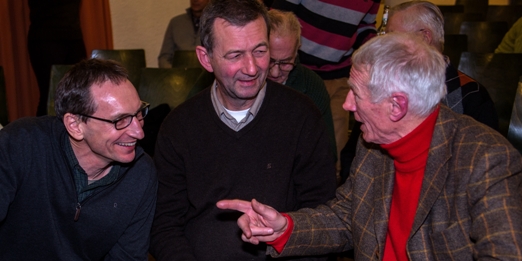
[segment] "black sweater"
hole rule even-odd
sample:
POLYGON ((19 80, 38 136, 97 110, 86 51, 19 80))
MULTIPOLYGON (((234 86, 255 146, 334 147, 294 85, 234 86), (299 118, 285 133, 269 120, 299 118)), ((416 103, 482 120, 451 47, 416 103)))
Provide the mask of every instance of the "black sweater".
POLYGON ((156 200, 157 181, 152 160, 138 146, 135 162, 122 165, 116 181, 80 202, 81 208, 78 220, 74 221, 78 200, 72 173, 67 161, 64 146, 67 134, 62 122, 56 117, 45 116, 38 118, 26 118, 12 122, 0 131, 0 260, 104 260, 146 260, 149 235, 156 200))
POLYGON ((318 109, 304 95, 284 86, 269 81, 261 108, 253 121, 236 133, 219 119, 210 99, 210 88, 206 89, 171 112, 162 125, 157 142, 154 160, 158 169, 159 188, 157 209, 151 236, 151 252, 158 260, 265 260, 269 258, 265 256, 266 245, 256 246, 241 242, 239 229, 236 223, 240 213, 220 210, 214 205, 218 200, 235 198, 246 200, 256 199, 271 206, 280 211, 290 211, 305 207, 314 207, 333 197, 335 190, 335 172, 333 156, 329 147, 328 135, 318 109))

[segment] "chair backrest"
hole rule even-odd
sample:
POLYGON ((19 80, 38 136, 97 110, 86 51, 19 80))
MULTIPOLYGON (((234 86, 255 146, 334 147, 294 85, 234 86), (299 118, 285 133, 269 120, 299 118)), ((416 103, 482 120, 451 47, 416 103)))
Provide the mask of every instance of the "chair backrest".
POLYGON ((486 14, 489 2, 489 0, 456 0, 455 5, 463 5, 464 7, 464 12, 467 13, 480 13, 484 15, 486 14))
POLYGON ((462 5, 438 5, 438 7, 443 14, 450 13, 464 13, 464 6, 462 5))
POLYGON ((510 142, 522 153, 522 76, 521 76, 518 83, 518 87, 516 91, 515 99, 513 104, 511 118, 507 137, 510 142))
POLYGON ((199 68, 143 68, 141 82, 138 89, 139 96, 142 100, 150 103, 152 108, 164 103, 168 104, 172 110, 173 109, 185 101, 192 87, 203 70, 199 68))
POLYGON ((464 21, 461 25, 460 30, 460 34, 466 34, 468 37, 468 52, 492 53, 498 46, 509 29, 507 22, 476 22, 464 21))
POLYGON ((55 109, 55 94, 57 86, 60 81, 65 75, 74 65, 52 65, 51 70, 50 84, 49 89, 47 105, 47 114, 52 116, 56 116, 55 109))
POLYGON ((444 37, 444 49, 443 53, 448 56, 452 65, 457 69, 459 64, 461 53, 467 51, 468 46, 467 39, 467 35, 455 34, 445 34, 444 37))
POLYGON ((508 23, 508 27, 511 28, 514 23, 522 16, 522 5, 490 5, 486 16, 486 20, 495 22, 496 21, 503 21, 508 23))
POLYGON ((510 54, 498 53, 500 54, 486 53, 478 53, 462 52, 458 69, 485 86, 491 97, 494 103, 499 120, 499 131, 505 136, 507 136, 515 95, 520 75, 522 75, 522 54, 516 53, 510 54))
POLYGON ((189 68, 202 68, 202 67, 197 57, 196 52, 195 50, 179 50, 174 52, 173 61, 172 67, 189 68))
POLYGON ((137 89, 140 83, 141 69, 146 67, 145 53, 144 49, 113 50, 107 50, 97 49, 92 51, 91 57, 94 58, 105 59, 109 59, 114 60, 119 62, 128 70, 129 74, 129 81, 133 84, 137 89))
POLYGON ((7 106, 6 89, 3 69, 0 65, 0 124, 4 126, 8 124, 8 113, 7 106))
POLYGON ((444 19, 444 33, 447 34, 460 34, 460 27, 463 21, 485 21, 485 15, 478 13, 443 13, 444 19))

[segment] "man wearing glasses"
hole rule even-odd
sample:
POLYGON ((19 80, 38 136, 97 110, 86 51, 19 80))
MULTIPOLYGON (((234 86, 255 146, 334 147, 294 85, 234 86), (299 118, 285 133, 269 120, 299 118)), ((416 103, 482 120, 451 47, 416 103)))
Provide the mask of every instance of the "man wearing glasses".
POLYGON ((301 30, 301 26, 297 18, 293 13, 280 11, 276 9, 270 9, 268 13, 270 24, 270 60, 267 78, 273 81, 290 87, 308 96, 320 110, 322 117, 326 124, 327 130, 330 137, 330 146, 335 156, 336 154, 336 148, 334 128, 330 103, 330 98, 323 81, 315 72, 299 63, 298 58, 298 50, 301 44, 300 40, 301 30))
POLYGON ((9 124, 0 133, 0 260, 146 260, 150 231, 156 200, 157 183, 155 170, 151 158, 137 145, 137 141, 143 138, 143 120, 148 112, 149 105, 141 101, 134 86, 128 81, 127 71, 115 62, 92 59, 81 62, 73 67, 59 84, 56 92, 55 107, 57 117, 48 116, 20 119, 9 124))

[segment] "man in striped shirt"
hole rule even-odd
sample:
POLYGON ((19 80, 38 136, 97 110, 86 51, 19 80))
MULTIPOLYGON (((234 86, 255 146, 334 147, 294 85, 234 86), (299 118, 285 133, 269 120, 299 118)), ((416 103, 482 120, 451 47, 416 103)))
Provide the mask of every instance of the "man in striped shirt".
MULTIPOLYGON (((318 74, 323 80, 330 96, 332 113, 334 124, 338 160, 340 151, 348 141, 349 113, 341 108, 349 89, 347 82, 351 64, 351 55, 357 48, 376 35, 375 24, 376 16, 379 9, 380 0, 352 0, 348 1, 326 0, 321 1, 313 0, 274 0, 271 8, 294 12, 302 25, 301 44, 299 51, 300 62, 318 74)), ((341 164, 338 164, 338 172, 341 164)))

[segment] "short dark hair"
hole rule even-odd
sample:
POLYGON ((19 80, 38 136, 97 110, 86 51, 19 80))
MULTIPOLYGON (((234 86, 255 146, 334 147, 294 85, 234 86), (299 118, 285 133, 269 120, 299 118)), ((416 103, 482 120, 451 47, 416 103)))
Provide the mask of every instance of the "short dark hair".
POLYGON ((212 55, 214 43, 214 28, 213 26, 216 18, 221 18, 235 26, 243 26, 257 19, 261 16, 265 22, 267 30, 267 37, 269 37, 270 31, 270 26, 266 7, 258 0, 211 0, 204 10, 200 19, 200 30, 199 32, 202 46, 205 47, 209 55, 212 55))
MULTIPOLYGON (((66 113, 92 115, 97 110, 97 105, 92 96, 91 90, 91 86, 95 84, 101 84, 108 81, 118 85, 128 79, 128 71, 118 62, 111 60, 93 59, 84 60, 73 66, 71 70, 66 73, 62 80, 58 84, 55 97, 55 110, 56 114, 61 120, 66 113)), ((82 121, 86 121, 86 117, 80 117, 82 121)))

